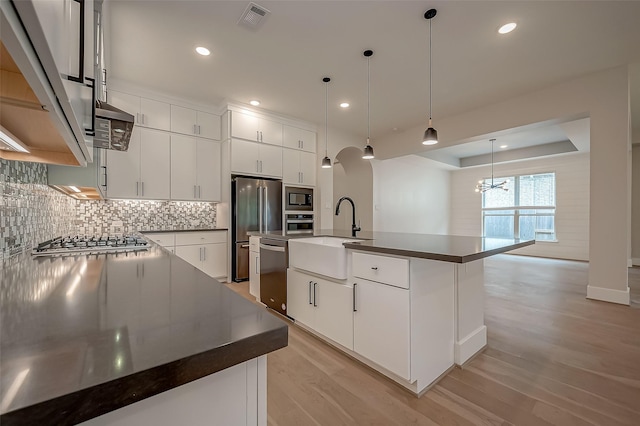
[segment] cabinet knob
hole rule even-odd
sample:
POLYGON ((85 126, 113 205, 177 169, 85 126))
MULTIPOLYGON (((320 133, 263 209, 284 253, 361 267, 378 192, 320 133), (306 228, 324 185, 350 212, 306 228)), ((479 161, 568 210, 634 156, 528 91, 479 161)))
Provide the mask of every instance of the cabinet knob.
POLYGON ((377 271, 378 269, 377 265, 376 267, 371 267, 371 269, 377 271))

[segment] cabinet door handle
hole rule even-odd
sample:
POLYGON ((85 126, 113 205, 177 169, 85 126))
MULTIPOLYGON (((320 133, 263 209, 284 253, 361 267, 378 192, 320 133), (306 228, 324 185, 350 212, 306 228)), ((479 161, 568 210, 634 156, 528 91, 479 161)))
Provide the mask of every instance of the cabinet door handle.
POLYGON ((193 134, 198 134, 197 131, 197 125, 195 124, 193 124, 193 134))
POLYGON ((309 296, 309 304, 311 305, 313 304, 312 299, 312 281, 310 281, 308 282, 309 296))
POLYGON ((78 52, 78 77, 69 75, 67 77, 68 81, 72 81, 78 83, 84 83, 84 57, 85 35, 85 0, 72 0, 79 5, 78 17, 79 27, 79 36, 78 43, 79 41, 78 52))
POLYGON ((255 269, 257 274, 261 273, 259 271, 259 257, 256 256, 255 259, 255 269))
POLYGON ((107 186, 107 176, 108 178, 107 166, 101 166, 102 169, 104 169, 104 174, 103 172, 104 180, 104 184, 102 186, 106 188, 107 186))
POLYGON ((137 180, 136 185, 136 196, 139 196, 139 183, 137 180))
POLYGON ((202 248, 203 254, 203 259, 201 260, 206 261, 206 247, 204 247, 202 248))
POLYGON ((198 133, 198 135, 201 135, 201 126, 199 125, 197 125, 198 133))
POLYGON ((261 130, 260 133, 260 141, 263 142, 263 134, 261 130))
POLYGON ((91 128, 85 130, 86 134, 90 136, 95 136, 96 122, 96 116, 95 112, 96 106, 96 86, 94 78, 84 77, 87 81, 91 82, 91 85, 87 84, 84 85, 92 88, 92 111, 91 115, 92 121, 91 128))
POLYGON ((258 141, 259 143, 260 139, 260 133, 257 129, 256 134, 256 141, 258 141))
POLYGON ((300 172, 300 183, 304 183, 304 173, 302 172, 300 172))
POLYGON ((146 125, 146 118, 144 113, 141 113, 141 117, 142 121, 141 119, 142 123, 140 124, 146 125))
POLYGON ((356 301, 356 289, 357 283, 354 283, 353 286, 353 312, 357 312, 356 301))
POLYGON ((201 199, 201 187, 202 186, 198 185, 198 198, 201 199))
POLYGON ((261 159, 260 161, 260 171, 262 174, 263 170, 263 163, 261 159))
POLYGON ((377 271, 378 269, 377 265, 376 267, 371 267, 372 270, 377 271))
POLYGON ((202 261, 202 247, 200 247, 199 250, 199 261, 202 261))
POLYGON ((141 195, 144 196, 144 183, 142 180, 141 185, 141 195))
POLYGON ((313 285, 313 306, 315 307, 319 306, 317 304, 317 296, 316 292, 317 282, 314 282, 313 285))

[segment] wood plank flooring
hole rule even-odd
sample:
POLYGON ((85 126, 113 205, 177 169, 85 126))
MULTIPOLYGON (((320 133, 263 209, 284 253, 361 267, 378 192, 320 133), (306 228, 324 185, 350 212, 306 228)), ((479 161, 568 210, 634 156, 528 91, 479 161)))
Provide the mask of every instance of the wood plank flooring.
MULTIPOLYGON (((327 425, 640 425, 640 268, 629 268, 632 305, 628 307, 585 299, 588 270, 587 263, 519 256, 499 255, 485 260, 485 322, 488 328, 488 347, 463 369, 454 369, 421 398, 417 398, 391 381, 322 342, 293 324, 289 330, 289 346, 268 355, 268 424, 272 426, 327 425)), ((248 283, 227 285, 249 299, 248 283)))

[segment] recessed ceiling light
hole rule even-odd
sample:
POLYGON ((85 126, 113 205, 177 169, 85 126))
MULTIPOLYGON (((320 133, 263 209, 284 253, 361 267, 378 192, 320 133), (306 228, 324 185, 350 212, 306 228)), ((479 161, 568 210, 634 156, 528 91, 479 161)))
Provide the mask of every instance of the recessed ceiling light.
POLYGON ((210 55, 210 50, 204 47, 200 46, 195 49, 197 53, 203 56, 207 56, 210 55))
POLYGON ((260 101, 256 100, 251 100, 250 103, 252 106, 258 106, 260 105, 260 101))
POLYGON ((507 145, 500 145, 500 148, 503 149, 507 148, 509 146, 507 145))
POLYGON ((351 105, 349 103, 345 102, 341 103, 340 102, 340 107, 343 108, 347 108, 351 105))
POLYGON ((517 23, 513 22, 505 24, 499 28, 498 32, 501 34, 505 34, 509 33, 515 29, 517 25, 517 23))

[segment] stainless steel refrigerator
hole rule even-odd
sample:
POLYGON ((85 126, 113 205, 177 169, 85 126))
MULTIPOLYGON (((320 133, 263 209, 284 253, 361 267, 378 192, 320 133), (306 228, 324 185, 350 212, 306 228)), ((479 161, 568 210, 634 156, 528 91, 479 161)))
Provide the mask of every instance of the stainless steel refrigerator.
POLYGON ((232 237, 233 241, 232 266, 233 273, 232 279, 237 282, 247 280, 249 276, 249 237, 248 232, 262 232, 282 230, 282 184, 280 180, 263 179, 235 176, 232 180, 232 237))

